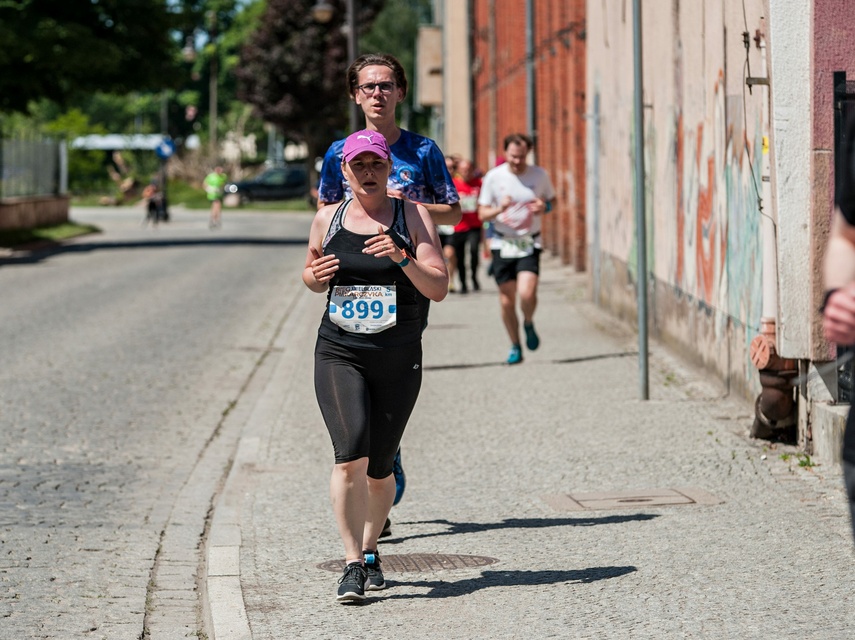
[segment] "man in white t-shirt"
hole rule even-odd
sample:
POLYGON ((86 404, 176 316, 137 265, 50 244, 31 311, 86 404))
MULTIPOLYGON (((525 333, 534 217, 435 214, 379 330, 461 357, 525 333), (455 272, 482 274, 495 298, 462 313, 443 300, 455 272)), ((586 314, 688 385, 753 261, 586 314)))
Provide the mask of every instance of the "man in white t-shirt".
POLYGON ((522 134, 510 134, 504 140, 505 162, 486 173, 478 200, 480 220, 491 222, 493 234, 491 240, 493 273, 499 288, 502 319, 512 344, 507 363, 516 364, 523 361, 516 301, 519 297, 527 348, 532 351, 538 348, 540 341, 534 327, 533 318, 536 307, 540 252, 541 216, 551 210, 555 196, 553 186, 544 168, 527 164, 527 156, 533 146, 532 139, 522 134))

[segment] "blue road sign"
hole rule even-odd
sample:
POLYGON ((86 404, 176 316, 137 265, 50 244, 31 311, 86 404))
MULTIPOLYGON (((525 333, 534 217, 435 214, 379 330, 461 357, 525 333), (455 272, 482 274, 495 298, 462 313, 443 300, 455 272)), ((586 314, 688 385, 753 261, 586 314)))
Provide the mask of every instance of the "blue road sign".
POLYGON ((175 145, 171 138, 165 136, 155 149, 156 155, 162 160, 166 160, 172 156, 175 152, 175 145))

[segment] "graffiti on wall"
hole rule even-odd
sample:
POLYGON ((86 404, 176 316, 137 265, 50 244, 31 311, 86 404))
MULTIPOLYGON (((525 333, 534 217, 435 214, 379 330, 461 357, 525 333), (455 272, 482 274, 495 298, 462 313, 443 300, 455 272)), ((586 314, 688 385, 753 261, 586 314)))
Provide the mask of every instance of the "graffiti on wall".
POLYGON ((762 256, 760 243, 759 212, 756 185, 760 180, 755 172, 760 168, 746 158, 759 147, 759 126, 755 126, 756 138, 751 144, 745 137, 742 96, 725 99, 724 76, 721 70, 713 86, 713 112, 709 123, 701 122, 693 126, 683 122, 683 114, 677 114, 676 166, 678 183, 677 187, 676 270, 672 275, 674 284, 700 301, 748 327, 759 327, 762 290, 762 256))

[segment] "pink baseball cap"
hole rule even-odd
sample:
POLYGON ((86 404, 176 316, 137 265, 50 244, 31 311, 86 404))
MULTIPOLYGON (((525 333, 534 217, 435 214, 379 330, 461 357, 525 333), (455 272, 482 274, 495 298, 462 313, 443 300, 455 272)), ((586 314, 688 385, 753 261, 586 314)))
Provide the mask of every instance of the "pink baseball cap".
POLYGON ((388 159, 391 154, 385 137, 377 131, 363 130, 354 133, 346 138, 343 148, 343 161, 348 162, 361 153, 366 152, 370 152, 375 154, 384 159, 388 159))

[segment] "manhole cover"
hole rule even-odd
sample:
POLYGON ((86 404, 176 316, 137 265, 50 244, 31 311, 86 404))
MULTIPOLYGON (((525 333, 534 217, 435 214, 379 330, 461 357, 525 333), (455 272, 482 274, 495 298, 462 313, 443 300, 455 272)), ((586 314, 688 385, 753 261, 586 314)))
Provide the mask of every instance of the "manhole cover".
POLYGON ((721 500, 701 489, 695 488, 681 488, 679 489, 652 489, 605 492, 564 494, 545 496, 544 500, 556 509, 564 511, 605 510, 621 508, 635 508, 647 506, 668 506, 698 504, 709 505, 720 504, 721 500))
MULTIPOLYGON (((486 566, 498 562, 495 558, 480 556, 448 554, 405 554, 401 555, 381 555, 383 572, 431 572, 439 570, 455 570, 486 566)), ((344 569, 344 560, 331 560, 317 565, 321 569, 338 573, 344 569)))

